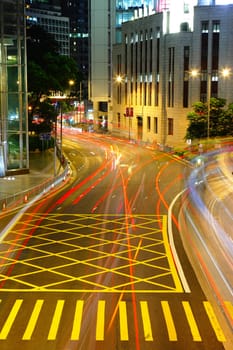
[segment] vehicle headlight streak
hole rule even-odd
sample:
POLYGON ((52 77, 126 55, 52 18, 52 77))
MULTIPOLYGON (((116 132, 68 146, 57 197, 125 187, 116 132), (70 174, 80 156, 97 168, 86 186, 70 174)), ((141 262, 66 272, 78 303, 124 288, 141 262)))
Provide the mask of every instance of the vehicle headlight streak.
MULTIPOLYGON (((228 264, 233 268, 233 242, 230 236, 223 229, 219 224, 210 211, 209 211, 197 190, 198 188, 196 179, 199 178, 199 174, 204 169, 195 169, 192 173, 190 177, 188 182, 188 186, 190 190, 190 196, 193 202, 203 218, 212 223, 213 231, 219 242, 221 246, 222 251, 227 259, 228 264)), ((202 179, 205 183, 205 188, 207 192, 208 185, 204 178, 202 179)), ((229 215, 229 211, 224 208, 227 215, 229 215)), ((232 221, 232 217, 230 214, 230 218, 232 221)), ((212 194, 213 196, 213 191, 212 194)))
MULTIPOLYGON (((204 195, 211 197, 211 205, 217 201, 219 202, 207 181, 209 175, 220 171, 215 167, 211 167, 210 172, 204 172, 204 164, 202 166, 193 170, 188 180, 188 191, 187 196, 189 200, 189 205, 183 206, 183 214, 182 218, 190 225, 191 231, 185 228, 183 233, 197 258, 218 301, 231 327, 233 327, 233 320, 225 306, 224 299, 232 300, 233 293, 232 282, 233 250, 233 244, 232 239, 228 233, 223 228, 212 214, 212 210, 208 209, 204 201, 204 195), (198 212, 198 222, 195 221, 197 216, 196 212, 198 212)), ((232 215, 222 202, 221 207, 224 211, 225 215, 229 217, 232 223, 232 215)))

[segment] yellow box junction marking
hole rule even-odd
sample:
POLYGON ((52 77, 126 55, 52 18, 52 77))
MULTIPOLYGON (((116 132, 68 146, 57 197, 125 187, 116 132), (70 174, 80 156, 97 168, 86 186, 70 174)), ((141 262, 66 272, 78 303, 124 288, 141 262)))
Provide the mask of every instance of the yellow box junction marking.
POLYGON ((67 214, 67 217, 62 214, 49 214, 43 218, 44 225, 40 225, 40 231, 35 237, 30 235, 30 230, 35 227, 43 214, 38 213, 31 218, 31 213, 25 215, 30 215, 28 226, 20 236, 19 241, 15 240, 15 234, 11 241, 5 237, 4 243, 11 248, 11 256, 3 255, 4 261, 3 266, 10 268, 13 264, 15 275, 9 276, 0 273, 0 281, 4 282, 1 290, 10 291, 20 291, 22 286, 24 291, 63 291, 81 292, 133 293, 149 292, 154 293, 167 292, 171 293, 184 292, 182 287, 170 248, 167 230, 167 215, 133 215, 127 216, 123 215, 83 214, 67 214), (88 273, 84 275, 73 275, 72 268, 76 264, 80 264, 80 270, 88 273), (30 251, 29 257, 22 259, 13 259, 20 252, 25 249, 30 251), (88 248, 88 252, 81 261, 68 253, 75 252, 77 257, 88 248), (105 283, 106 275, 110 274, 114 277, 110 278, 113 284, 105 283), (126 217, 130 227, 130 232, 126 232, 126 217), (25 247, 22 239, 29 239, 29 244, 25 247), (49 265, 49 259, 57 261, 56 265, 49 265), (82 243, 87 240, 91 241, 88 246, 82 243), (129 271, 131 268, 135 272, 132 277, 129 271), (116 264, 108 264, 113 258, 116 264), (30 246, 30 240, 35 240, 34 244, 30 246), (132 252, 130 257, 128 253, 129 247, 132 252), (26 270, 22 274, 22 264, 26 270), (141 273, 142 268, 146 273, 141 273), (42 273, 43 278, 39 278, 42 273), (39 284, 43 280, 44 284, 39 284), (57 240, 58 235, 61 239, 57 240))
POLYGON ((164 243, 166 251, 166 254, 168 259, 169 265, 171 269, 174 280, 176 287, 176 291, 179 292, 183 292, 183 290, 174 262, 171 252, 171 251, 168 238, 167 229, 167 216, 164 215, 163 218, 163 224, 162 226, 164 243))

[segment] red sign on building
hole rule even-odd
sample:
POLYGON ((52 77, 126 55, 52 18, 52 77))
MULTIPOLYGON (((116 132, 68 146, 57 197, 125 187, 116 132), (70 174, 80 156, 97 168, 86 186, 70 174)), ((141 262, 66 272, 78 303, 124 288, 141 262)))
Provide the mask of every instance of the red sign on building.
POLYGON ((126 117, 133 117, 133 107, 126 107, 126 117))

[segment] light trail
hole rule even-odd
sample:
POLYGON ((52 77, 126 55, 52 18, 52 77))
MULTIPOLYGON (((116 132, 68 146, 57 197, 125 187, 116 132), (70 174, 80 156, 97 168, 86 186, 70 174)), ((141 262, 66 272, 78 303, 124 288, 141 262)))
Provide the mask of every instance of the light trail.
MULTIPOLYGON (((203 252, 200 252, 189 229, 182 229, 182 233, 186 236, 186 240, 194 253, 195 256, 198 260, 206 278, 211 287, 214 292, 219 304, 224 312, 226 317, 232 328, 233 326, 233 319, 225 303, 220 291, 219 287, 214 278, 211 274, 209 270, 206 262, 206 258, 204 258, 203 252)), ((181 214, 182 224, 186 226, 185 222, 185 218, 188 220, 194 232, 205 252, 221 278, 224 282, 228 290, 232 293, 230 286, 228 286, 227 282, 224 277, 224 276, 212 256, 202 236, 191 217, 190 213, 192 212, 192 208, 189 204, 188 210, 182 210, 181 214)))
POLYGON ((156 182, 156 189, 159 195, 160 200, 157 203, 157 213, 159 216, 160 212, 160 203, 162 202, 168 211, 168 228, 169 244, 174 261, 175 265, 181 281, 184 289, 186 293, 190 293, 191 291, 188 284, 181 264, 175 247, 173 235, 172 231, 172 221, 174 222, 178 229, 179 231, 179 225, 177 220, 173 214, 172 211, 174 204, 181 194, 178 194, 173 200, 170 206, 168 204, 165 199, 164 194, 169 191, 170 188, 178 181, 183 178, 182 175, 175 179, 167 185, 163 192, 160 191, 159 184, 159 180, 166 168, 167 168, 168 164, 165 164, 160 170, 157 174, 155 184, 156 182))

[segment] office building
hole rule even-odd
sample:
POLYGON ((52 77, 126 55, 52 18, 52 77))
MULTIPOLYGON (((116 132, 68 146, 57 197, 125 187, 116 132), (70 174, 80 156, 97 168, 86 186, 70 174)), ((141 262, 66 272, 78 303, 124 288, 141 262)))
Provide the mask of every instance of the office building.
POLYGON ((79 70, 81 74, 82 81, 80 87, 81 100, 83 99, 87 99, 88 95, 87 91, 88 81, 89 50, 88 46, 89 42, 88 17, 88 0, 72 0, 68 1, 61 1, 62 5, 62 14, 70 19, 70 55, 77 63, 79 70))
POLYGON ((28 136, 27 113, 27 86, 26 63, 26 50, 25 11, 24 0, 1 0, 0 5, 0 73, 1 77, 0 82, 0 176, 4 176, 10 169, 17 169, 20 171, 24 171, 29 168, 28 136))
POLYGON ((89 61, 89 97, 93 104, 93 114, 97 124, 106 125, 108 124, 112 108, 112 103, 111 99, 112 93, 112 51, 113 45, 117 42, 121 42, 121 29, 122 23, 133 19, 135 14, 151 13, 155 5, 155 0, 98 0, 89 0, 89 48, 90 52, 89 61))
POLYGON ((26 0, 26 5, 27 25, 38 25, 42 27, 47 32, 53 35, 54 39, 58 42, 59 46, 59 55, 70 56, 70 25, 69 18, 62 15, 61 9, 61 5, 59 0, 48 0, 44 1, 40 0, 26 0))
POLYGON ((231 88, 232 84, 232 76, 223 79, 221 75, 221 69, 227 67, 232 70, 231 58, 233 54, 231 41, 233 1, 207 0, 161 1, 146 2, 141 1, 141 7, 138 1, 112 1, 107 2, 103 1, 98 2, 92 1, 91 16, 95 25, 95 30, 91 29, 92 39, 91 52, 91 97, 94 102, 94 109, 96 121, 102 116, 108 120, 108 129, 117 135, 128 136, 130 127, 130 137, 143 142, 157 143, 163 146, 183 144, 187 126, 187 115, 192 109, 192 104, 199 100, 208 101, 208 88, 211 96, 226 98, 229 103, 233 101, 231 88), (132 15, 131 20, 118 22, 120 11, 125 13, 122 18, 127 18, 126 13, 132 15), (190 77, 190 71, 195 68, 200 73, 196 79, 190 77), (123 80, 120 84, 116 82, 116 77, 121 74, 123 80), (129 122, 128 114, 132 114, 129 122))

